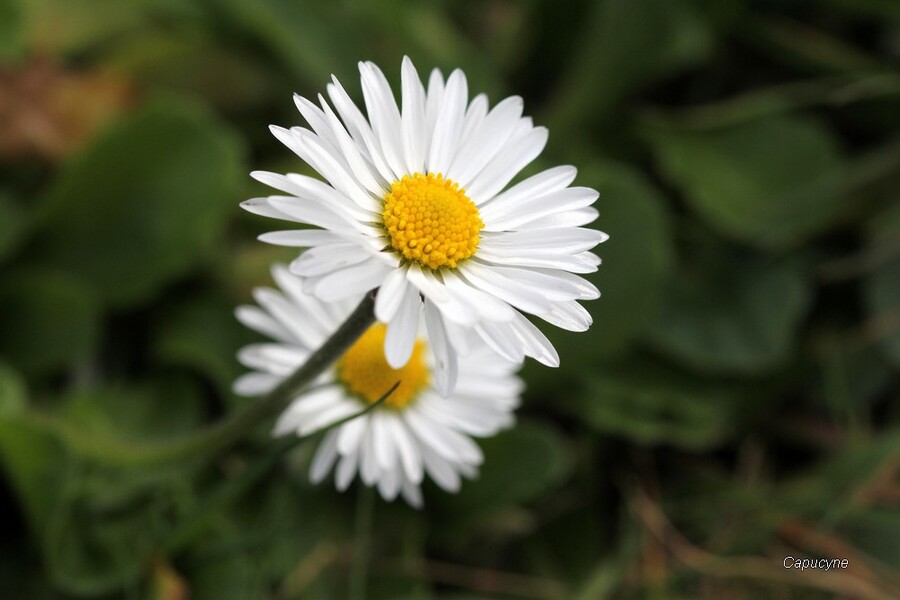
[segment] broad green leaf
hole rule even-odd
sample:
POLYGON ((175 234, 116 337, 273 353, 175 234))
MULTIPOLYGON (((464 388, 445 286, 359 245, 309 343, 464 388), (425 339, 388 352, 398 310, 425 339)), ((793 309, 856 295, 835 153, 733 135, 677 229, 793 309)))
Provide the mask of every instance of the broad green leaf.
POLYGON ((795 347, 798 330, 810 300, 810 289, 802 264, 796 260, 771 262, 731 255, 721 247, 714 256, 714 248, 694 267, 671 278, 665 304, 649 335, 652 344, 676 360, 701 371, 750 374, 767 371, 783 364, 790 358, 795 347))
POLYGON ((733 435, 743 407, 741 394, 733 387, 692 377, 669 367, 646 361, 640 361, 638 357, 617 368, 611 366, 591 373, 585 386, 570 404, 571 409, 593 429, 604 434, 620 436, 644 444, 668 444, 691 449, 708 448, 719 444, 733 435))
POLYGON ((766 248, 781 248, 797 245, 828 228, 847 208, 840 186, 845 166, 835 141, 830 132, 817 121, 792 116, 769 116, 724 129, 706 130, 648 129, 648 137, 664 174, 681 189, 691 208, 718 230, 736 239, 766 248))
POLYGON ((73 365, 90 353, 97 344, 100 327, 98 307, 92 293, 77 279, 65 273, 46 270, 33 269, 5 276, 0 285, 0 355, 20 369, 31 372, 43 372, 73 365))
POLYGON ((870 320, 875 326, 881 348, 889 361, 895 366, 900 366, 900 329, 890 325, 900 314, 900 254, 896 250, 900 245, 900 204, 895 204, 873 218, 869 230, 867 249, 872 256, 886 256, 887 260, 881 260, 877 267, 864 281, 864 292, 870 320))
POLYGON ((105 302, 117 306, 131 305, 151 299, 162 287, 208 259, 222 233, 227 218, 237 210, 237 181, 245 172, 240 163, 240 145, 231 132, 198 105, 170 100, 155 102, 118 124, 64 169, 45 199, 46 217, 34 246, 35 257, 79 275, 92 284, 105 302))

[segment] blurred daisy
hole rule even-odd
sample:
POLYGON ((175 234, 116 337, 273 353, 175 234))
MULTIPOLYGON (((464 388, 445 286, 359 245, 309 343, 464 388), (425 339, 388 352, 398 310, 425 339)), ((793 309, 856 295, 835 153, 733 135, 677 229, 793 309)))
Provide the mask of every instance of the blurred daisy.
POLYGON ((289 268, 305 279, 303 290, 325 301, 341 300, 378 287, 375 317, 387 326, 385 349, 388 363, 398 369, 414 354, 422 314, 436 355, 434 384, 444 396, 452 390, 457 372, 457 353, 466 355, 480 338, 505 359, 519 363, 528 355, 549 366, 559 366, 559 357, 548 339, 521 313, 529 313, 564 329, 581 332, 589 327, 592 317, 577 301, 598 298, 599 291, 576 274, 595 272, 601 260, 589 250, 607 237, 604 233, 581 227, 593 221, 598 213, 591 205, 599 195, 593 189, 570 186, 577 172, 571 165, 548 169, 506 189, 511 180, 543 151, 549 133, 524 116, 522 98, 509 96, 490 110, 484 93, 469 100, 465 74, 457 69, 445 81, 439 70, 432 71, 426 89, 408 57, 402 63, 402 99, 399 108, 383 73, 372 63, 359 63, 367 119, 335 78, 326 88, 334 110, 320 94, 319 105, 295 95, 296 105, 311 129, 271 127, 273 134, 321 175, 325 181, 298 174, 252 173, 258 180, 285 193, 243 202, 243 208, 261 215, 298 222, 319 228, 266 233, 260 239, 269 243, 308 248, 289 268))
MULTIPOLYGON (((296 398, 277 420, 275 435, 307 435, 356 414, 383 396, 398 380, 399 387, 377 408, 328 431, 318 448, 311 466, 310 479, 317 484, 334 468, 337 489, 345 490, 358 472, 364 485, 375 486, 387 501, 402 495, 412 506, 422 506, 420 485, 426 474, 446 491, 455 492, 460 488, 461 477, 475 477, 483 455, 472 437, 486 437, 512 425, 523 384, 515 374, 518 364, 503 359, 482 344, 459 361, 459 379, 454 394, 446 399, 434 389, 434 362, 428 348, 431 342, 424 328, 418 330, 409 360, 399 369, 391 368, 383 355, 387 326, 376 322, 329 371, 320 376, 313 389, 296 398)), ((236 311, 239 321, 276 341, 245 346, 239 353, 241 363, 254 370, 235 381, 235 392, 244 395, 264 395, 295 370, 337 329, 359 301, 359 297, 327 303, 303 293, 301 280, 279 265, 272 271, 281 291, 263 288, 254 291, 259 306, 242 306, 236 311)))

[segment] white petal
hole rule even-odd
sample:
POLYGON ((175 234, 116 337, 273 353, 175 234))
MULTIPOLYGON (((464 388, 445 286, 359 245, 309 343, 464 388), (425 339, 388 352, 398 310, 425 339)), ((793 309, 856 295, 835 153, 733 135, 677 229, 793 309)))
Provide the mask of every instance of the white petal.
POLYGON ((359 453, 352 453, 343 456, 339 462, 337 467, 335 480, 336 488, 340 491, 345 491, 352 481, 356 473, 359 453))
POLYGON ((552 191, 540 196, 536 196, 513 203, 509 201, 496 199, 480 211, 481 217, 485 223, 485 231, 501 231, 514 229, 520 225, 538 219, 558 213, 585 208, 595 202, 599 195, 597 191, 587 187, 573 187, 560 190, 552 191))
POLYGON ((351 420, 341 426, 340 425, 337 443, 338 452, 343 456, 354 454, 358 451, 366 430, 369 425, 370 414, 367 414, 351 420))
POLYGON ((406 168, 408 173, 420 173, 424 171, 425 165, 426 126, 425 107, 425 91, 414 66, 412 62, 408 57, 404 57, 401 70, 402 84, 402 101, 401 134, 406 168))
POLYGON ((372 427, 366 428, 366 430, 359 453, 360 457, 360 473, 363 483, 371 487, 377 480, 380 474, 380 469, 376 461, 372 427))
POLYGON ((435 386, 439 393, 445 397, 449 395, 455 385, 458 374, 458 362, 457 355, 451 344, 444 326, 443 319, 439 311, 431 301, 427 300, 424 303, 424 317, 430 346, 434 355, 434 369, 433 373, 435 386))
POLYGON ((338 457, 336 445, 337 435, 337 431, 333 430, 328 432, 318 449, 311 464, 309 477, 311 482, 315 484, 320 483, 331 469, 338 457))
POLYGON ((290 230, 268 232, 260 235, 257 239, 266 243, 277 245, 292 247, 311 247, 323 244, 343 241, 343 238, 331 231, 315 229, 296 229, 290 230))
POLYGON ((396 498, 400 490, 402 482, 402 475, 399 465, 391 469, 383 472, 378 482, 378 490, 383 499, 390 502, 396 498))
POLYGON ((512 179, 518 173, 541 153, 547 141, 548 135, 547 128, 537 127, 520 136, 513 137, 509 142, 506 149, 495 156, 473 180, 467 190, 469 196, 477 206, 492 198, 505 187, 512 179))
POLYGON ((383 74, 377 66, 370 62, 360 62, 359 67, 363 94, 370 122, 388 166, 392 171, 395 179, 400 179, 404 173, 404 165, 401 153, 400 128, 401 119, 393 94, 387 81, 383 74))
POLYGON ((461 302, 459 298, 448 291, 443 283, 437 280, 431 270, 424 270, 416 265, 411 265, 407 272, 409 280, 422 294, 440 308, 442 314, 449 320, 463 325, 470 326, 479 320, 475 307, 466 302, 461 302))
POLYGON ((489 113, 481 125, 461 147, 448 171, 447 176, 457 182, 461 187, 466 188, 473 179, 508 141, 522 112, 524 104, 520 97, 515 96, 504 99, 489 113))
POLYGON ((382 180, 387 181, 392 181, 396 178, 388 166, 381 149, 369 124, 359 109, 350 98, 336 77, 332 77, 333 83, 327 86, 327 92, 338 113, 346 126, 349 133, 360 149, 365 149, 366 153, 382 180))
POLYGON ((407 283, 406 268, 394 270, 389 274, 379 288, 374 309, 376 317, 380 322, 385 323, 389 322, 394 316, 399 308, 406 292, 407 283))
POLYGON ((368 252, 355 243, 339 243, 318 246, 304 252, 290 264, 290 272, 302 277, 315 276, 321 275, 357 264, 369 258, 368 252))
POLYGON ((254 373, 245 374, 239 377, 233 384, 233 390, 235 394, 242 396, 256 396, 268 393, 284 380, 284 376, 279 376, 267 373, 254 373))
POLYGON ((493 198, 490 202, 478 209, 482 215, 488 206, 501 205, 507 205, 514 207, 529 199, 542 196, 565 188, 574 181, 577 171, 574 166, 558 166, 541 172, 526 179, 493 198))
POLYGON ((304 289, 321 299, 327 301, 341 300, 355 295, 361 294, 379 286, 386 276, 390 273, 390 269, 374 259, 370 259, 361 263, 322 276, 307 279, 304 285, 304 289))
POLYGON ((413 507, 419 509, 424 505, 421 490, 416 483, 404 479, 402 483, 401 493, 402 493, 404 499, 413 507))
POLYGON ((299 341, 266 312, 255 306, 239 306, 235 312, 235 316, 241 323, 249 328, 275 340, 290 344, 299 341))
POLYGON ((550 302, 523 283, 516 280, 500 276, 487 265, 481 264, 475 261, 470 261, 465 266, 465 270, 462 276, 473 286, 497 297, 523 311, 532 313, 550 310, 550 302))
POLYGON ((390 436, 395 442, 405 475, 412 483, 417 484, 422 481, 423 473, 423 467, 422 458, 417 444, 405 424, 397 414, 392 412, 385 412, 384 423, 390 436))
POLYGON ((393 369, 399 369, 407 363, 412 353, 415 343, 419 319, 420 301, 418 291, 412 286, 407 286, 400 306, 393 318, 388 324, 385 340, 385 356, 388 363, 393 369))
POLYGON ((448 461, 426 447, 423 450, 423 457, 426 470, 437 485, 446 491, 453 493, 457 492, 460 487, 460 479, 458 474, 454 467, 448 461))
POLYGON ((457 151, 466 107, 468 94, 466 78, 462 71, 458 69, 449 76, 440 108, 437 115, 428 155, 427 166, 428 171, 432 173, 446 173, 457 151))
POLYGON ((517 230, 530 230, 565 227, 575 227, 587 225, 595 221, 600 213, 594 208, 588 207, 539 217, 523 223, 516 227, 517 230))
POLYGON ((370 424, 371 426, 376 459, 383 472, 394 469, 397 462, 398 452, 385 421, 385 416, 382 411, 376 410, 371 417, 370 424))

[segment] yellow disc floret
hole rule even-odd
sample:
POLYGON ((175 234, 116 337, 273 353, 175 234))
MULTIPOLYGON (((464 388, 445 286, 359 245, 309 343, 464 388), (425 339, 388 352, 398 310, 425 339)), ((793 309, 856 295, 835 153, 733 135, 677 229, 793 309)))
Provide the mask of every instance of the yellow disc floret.
POLYGON ((366 331, 360 338, 344 355, 337 364, 337 374, 339 379, 351 393, 370 404, 376 402, 399 380, 401 385, 385 400, 384 405, 396 409, 405 408, 430 381, 430 373, 424 359, 425 341, 416 340, 411 358, 405 366, 395 370, 387 363, 384 353, 386 325, 376 324, 366 331))
POLYGON ((394 182, 386 195, 382 216, 392 247, 406 259, 436 270, 443 267, 456 268, 459 262, 475 254, 484 224, 475 205, 457 184, 439 174, 423 174, 415 173, 394 182))

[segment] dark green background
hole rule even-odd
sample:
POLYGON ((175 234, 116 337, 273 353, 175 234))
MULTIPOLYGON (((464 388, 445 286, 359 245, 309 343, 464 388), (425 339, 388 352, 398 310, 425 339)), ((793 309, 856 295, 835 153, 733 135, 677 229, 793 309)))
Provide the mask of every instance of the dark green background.
POLYGON ((427 484, 425 510, 375 503, 369 599, 792 599, 900 597, 900 151, 900 3, 893 0, 702 0, 289 2, 285 0, 0 0, 0 592, 1 598, 244 599, 346 598, 354 552, 364 534, 353 527, 358 485, 343 495, 305 479, 314 442, 303 443, 242 492, 204 511, 209 495, 237 487, 274 446, 266 430, 208 460, 157 468, 111 467, 123 445, 183 436, 247 404, 230 393, 237 347, 254 339, 232 316, 254 285, 269 284, 268 265, 293 253, 255 241, 256 234, 282 225, 241 212, 239 201, 266 192, 248 177, 249 170, 309 171, 267 131, 267 124, 299 125, 291 93, 315 97, 334 73, 360 102, 356 60, 373 59, 397 85, 401 56, 409 54, 423 75, 434 66, 465 69, 471 93, 523 94, 527 112, 552 132, 546 151, 529 172, 566 162, 580 167, 576 184, 598 188, 603 266, 592 278, 604 295, 588 305, 595 323, 584 335, 549 331, 563 362, 557 371, 527 363, 528 386, 518 427, 486 441, 483 475, 455 497, 427 484), (848 557, 847 571, 802 573, 783 569, 784 556, 848 557))

